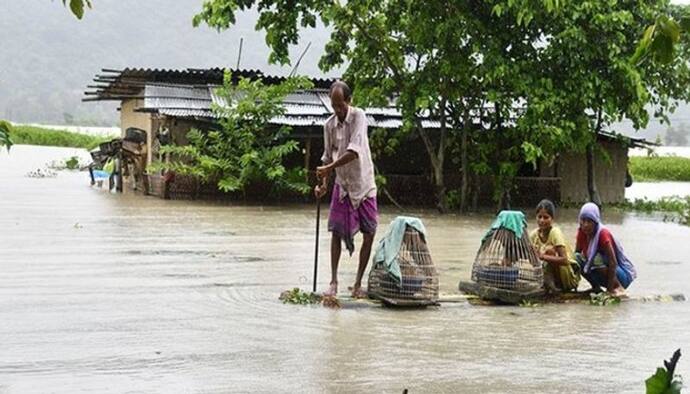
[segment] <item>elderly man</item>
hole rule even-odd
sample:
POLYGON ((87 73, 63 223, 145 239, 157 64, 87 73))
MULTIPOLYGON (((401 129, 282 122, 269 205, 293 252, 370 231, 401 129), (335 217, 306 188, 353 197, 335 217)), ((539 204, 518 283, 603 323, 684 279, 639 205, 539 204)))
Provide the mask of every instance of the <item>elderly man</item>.
POLYGON ((318 199, 327 193, 328 177, 335 169, 336 176, 330 206, 328 229, 332 233, 331 248, 331 279, 329 288, 323 295, 337 295, 338 283, 337 272, 343 241, 351 256, 354 250, 354 235, 360 230, 363 235, 363 242, 360 250, 358 270, 352 290, 353 297, 362 297, 366 295, 360 285, 367 266, 377 225, 378 215, 376 195, 377 191, 374 179, 374 171, 367 134, 367 119, 363 110, 350 106, 352 92, 346 83, 338 81, 331 85, 330 98, 334 113, 326 122, 324 128, 324 152, 322 158, 323 166, 317 167, 317 176, 321 182, 314 190, 318 199))

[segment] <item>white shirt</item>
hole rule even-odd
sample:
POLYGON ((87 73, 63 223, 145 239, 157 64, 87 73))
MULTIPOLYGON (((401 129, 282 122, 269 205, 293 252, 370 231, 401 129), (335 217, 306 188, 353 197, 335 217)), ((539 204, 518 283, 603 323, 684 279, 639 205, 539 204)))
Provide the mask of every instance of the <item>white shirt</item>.
POLYGON ((340 186, 341 192, 340 198, 349 197, 354 208, 358 208, 363 200, 370 197, 375 197, 377 192, 374 175, 374 169, 368 140, 367 127, 367 119, 363 110, 349 105, 347 114, 343 122, 340 122, 336 115, 332 115, 326 122, 324 126, 324 153, 321 159, 324 164, 329 164, 337 160, 349 150, 357 154, 357 159, 335 169, 336 175, 336 183, 340 186))

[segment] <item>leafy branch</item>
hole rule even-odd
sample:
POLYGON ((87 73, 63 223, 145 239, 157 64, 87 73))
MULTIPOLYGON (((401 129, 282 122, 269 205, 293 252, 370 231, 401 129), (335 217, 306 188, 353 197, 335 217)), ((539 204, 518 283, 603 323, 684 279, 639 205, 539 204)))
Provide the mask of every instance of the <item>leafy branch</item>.
POLYGON ((661 15, 657 16, 655 23, 647 27, 633 55, 630 60, 632 64, 641 64, 644 60, 650 56, 657 62, 663 64, 668 64, 673 61, 675 54, 675 47, 680 41, 682 34, 686 35, 690 33, 690 14, 685 13, 678 22, 668 15, 661 15))
POLYGON ((8 152, 13 144, 12 140, 10 136, 12 128, 12 126, 9 122, 4 120, 0 120, 0 146, 5 146, 8 152))
POLYGON ((658 367, 654 375, 653 375, 645 381, 646 389, 646 394, 680 394, 682 387, 682 380, 680 376, 675 374, 675 369, 678 361, 681 355, 680 349, 677 349, 669 361, 664 360, 664 368, 658 367))
MULTIPOLYGON (((90 9, 92 6, 91 0, 69 0, 69 7, 71 11, 78 19, 82 19, 85 10, 85 6, 90 9)), ((67 6, 67 0, 62 0, 64 6, 67 6)))

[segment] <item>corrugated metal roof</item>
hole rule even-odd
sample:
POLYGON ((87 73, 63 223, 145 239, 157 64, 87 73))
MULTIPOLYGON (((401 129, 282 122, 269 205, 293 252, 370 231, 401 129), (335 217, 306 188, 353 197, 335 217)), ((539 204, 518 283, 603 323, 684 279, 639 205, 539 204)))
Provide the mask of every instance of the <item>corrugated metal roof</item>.
MULTIPOLYGON (((322 127, 331 115, 316 116, 312 115, 306 115, 294 116, 284 115, 272 118, 270 123, 280 125, 285 125, 301 127, 313 126, 322 127)), ((162 115, 181 118, 202 118, 215 119, 218 117, 210 110, 187 109, 167 108, 161 108, 156 111, 162 115)), ((367 116, 368 123, 369 127, 374 127, 390 129, 396 129, 402 127, 402 121, 395 119, 377 119, 372 116, 367 116)), ((434 121, 422 121, 423 127, 428 128, 440 128, 438 122, 434 121)))
POLYGON ((286 103, 284 106, 286 115, 326 115, 330 116, 330 114, 327 110, 323 105, 299 104, 290 104, 286 103))
POLYGON ((318 91, 317 94, 322 103, 327 109, 329 113, 334 113, 334 111, 331 105, 330 98, 328 92, 329 91, 318 91))
POLYGON ((168 84, 164 85, 154 84, 146 84, 145 86, 144 93, 145 97, 183 98, 188 99, 205 100, 210 102, 211 98, 209 94, 209 89, 205 86, 172 85, 168 84))
POLYGON ((299 104, 307 104, 324 106, 316 91, 307 90, 309 91, 302 91, 296 92, 289 94, 285 97, 284 102, 288 103, 299 104))
POLYGON ((401 113, 400 112, 397 108, 391 107, 368 107, 363 110, 368 114, 373 115, 389 116, 402 117, 401 113))
MULTIPOLYGON (((379 118, 373 122, 369 121, 369 126, 382 128, 393 129, 397 129, 402 127, 403 123, 401 119, 389 118, 379 118)), ((436 129, 440 128, 440 122, 433 120, 422 120, 421 122, 423 128, 432 129, 436 129)))
POLYGON ((210 110, 210 100, 200 100, 181 98, 150 97, 149 97, 144 98, 144 106, 140 109, 149 110, 164 108, 193 109, 203 109, 210 110))
POLYGON ((173 117, 184 118, 207 118, 211 119, 216 117, 211 110, 189 109, 160 108, 157 112, 162 115, 173 117))
POLYGON ((144 91, 144 106, 141 110, 153 110, 163 108, 191 109, 210 110, 211 106, 211 96, 208 86, 164 85, 146 84, 144 91))
MULTIPOLYGON (((185 118, 218 118, 211 109, 213 103, 222 107, 227 106, 226 101, 215 92, 219 85, 196 85, 161 83, 147 83, 143 88, 144 97, 143 106, 136 111, 149 112, 157 112, 162 115, 185 118)), ((282 124, 294 126, 322 126, 332 114, 332 109, 327 91, 323 89, 311 89, 292 94, 287 97, 284 106, 286 113, 270 121, 275 124, 282 124)), ((384 108, 366 108, 368 123, 370 127, 376 127, 393 129, 402 127, 402 120, 398 110, 390 107, 384 108)), ((439 122, 423 119, 421 124, 426 128, 440 128, 439 122)))
POLYGON ((271 123, 280 125, 299 126, 317 126, 322 127, 328 117, 320 116, 278 116, 271 119, 271 123))
MULTIPOLYGON (((160 83, 195 84, 199 85, 208 84, 222 85, 226 69, 221 68, 199 69, 190 68, 186 69, 172 69, 126 68, 122 70, 104 69, 94 77, 94 82, 99 85, 88 85, 89 90, 85 92, 84 101, 121 100, 137 95, 143 84, 155 82, 160 83)), ((227 69, 232 73, 233 79, 237 80, 241 77, 248 78, 253 80, 260 79, 267 84, 278 84, 287 78, 283 76, 268 75, 259 70, 227 69)), ((325 78, 310 78, 316 88, 328 88, 334 80, 325 78)))

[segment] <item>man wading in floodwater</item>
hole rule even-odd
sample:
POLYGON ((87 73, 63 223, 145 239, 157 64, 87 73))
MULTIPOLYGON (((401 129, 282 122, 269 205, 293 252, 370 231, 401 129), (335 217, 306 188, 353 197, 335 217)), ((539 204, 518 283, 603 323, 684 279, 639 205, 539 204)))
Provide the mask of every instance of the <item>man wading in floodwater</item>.
POLYGON ((330 97, 334 113, 324 124, 324 152, 322 158, 323 166, 317 167, 316 174, 321 183, 315 187, 315 193, 318 199, 326 194, 329 176, 334 169, 336 176, 331 200, 328 227, 332 234, 331 247, 331 280, 329 288, 323 295, 336 295, 338 290, 337 270, 341 253, 341 239, 351 256, 354 250, 354 235, 360 230, 363 235, 363 242, 360 251, 357 275, 352 290, 353 297, 365 297, 365 293, 361 287, 361 283, 370 255, 377 224, 378 215, 376 195, 377 191, 374 179, 374 171, 367 134, 367 119, 363 110, 350 106, 351 90, 344 82, 338 81, 331 84, 330 97))

